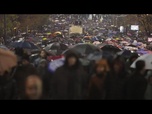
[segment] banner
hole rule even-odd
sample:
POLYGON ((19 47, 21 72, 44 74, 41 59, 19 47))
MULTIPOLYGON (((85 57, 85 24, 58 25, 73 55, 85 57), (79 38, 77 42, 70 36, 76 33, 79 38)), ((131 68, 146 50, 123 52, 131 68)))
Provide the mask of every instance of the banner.
POLYGON ((131 25, 131 30, 139 30, 139 25, 131 25))
POLYGON ((83 28, 80 26, 73 26, 69 28, 69 34, 73 33, 77 33, 82 34, 83 32, 83 28))

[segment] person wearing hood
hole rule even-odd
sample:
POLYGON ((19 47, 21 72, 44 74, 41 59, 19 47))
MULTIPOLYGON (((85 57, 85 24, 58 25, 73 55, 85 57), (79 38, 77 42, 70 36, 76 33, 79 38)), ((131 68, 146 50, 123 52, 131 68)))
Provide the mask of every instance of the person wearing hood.
POLYGON ((52 95, 52 99, 63 100, 77 100, 84 99, 86 98, 87 84, 87 80, 86 78, 87 76, 83 68, 80 63, 79 59, 76 53, 74 52, 69 52, 66 56, 64 65, 60 67, 56 70, 52 79, 52 87, 51 91, 52 95))
POLYGON ((145 61, 141 60, 138 60, 136 63, 136 68, 134 74, 133 72, 127 82, 126 87, 126 99, 129 100, 144 100, 145 96, 145 94, 147 86, 147 81, 145 77, 145 61))
POLYGON ((89 88, 89 94, 88 99, 95 100, 104 100, 105 98, 106 93, 105 92, 105 81, 108 75, 109 69, 110 71, 108 63, 106 59, 104 59, 100 60, 97 64, 96 62, 95 73, 93 76, 90 81, 89 88))
POLYGON ((19 94, 22 93, 23 87, 23 83, 26 77, 31 74, 36 73, 37 73, 36 69, 30 62, 29 55, 25 54, 23 54, 21 58, 20 65, 17 66, 16 71, 13 78, 15 79, 18 87, 18 92, 19 94))
POLYGON ((132 73, 134 69, 130 68, 130 67, 135 60, 139 57, 137 53, 133 53, 128 60, 127 59, 126 66, 129 74, 130 73, 131 74, 132 73))
POLYGON ((106 100, 121 100, 125 99, 125 86, 127 79, 127 73, 124 66, 125 66, 124 62, 123 61, 119 55, 118 57, 116 57, 113 61, 111 68, 112 69, 109 76, 107 77, 106 84, 106 100))

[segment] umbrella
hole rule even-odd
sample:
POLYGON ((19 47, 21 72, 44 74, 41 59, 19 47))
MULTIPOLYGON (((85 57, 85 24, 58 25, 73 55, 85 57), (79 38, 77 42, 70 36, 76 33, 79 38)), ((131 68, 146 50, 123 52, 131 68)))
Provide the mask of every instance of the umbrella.
POLYGON ((48 32, 48 33, 45 34, 50 35, 52 34, 48 32))
POLYGON ((62 33, 58 31, 58 32, 53 33, 55 34, 62 34, 62 33))
MULTIPOLYGON (((60 58, 53 61, 49 63, 49 72, 50 70, 53 74, 56 70, 56 69, 64 65, 65 60, 64 56, 63 58, 60 58)), ((89 61, 85 59, 80 58, 79 60, 83 66, 85 66, 89 65, 90 61, 89 61)))
POLYGON ((120 40, 120 38, 116 38, 116 40, 120 40))
POLYGON ((100 52, 94 52, 96 53, 92 53, 87 56, 87 59, 90 60, 96 60, 94 61, 99 60, 102 58, 102 53, 100 52))
POLYGON ((106 45, 108 44, 102 43, 101 43, 97 45, 97 47, 101 48, 106 45))
POLYGON ((114 52, 118 52, 122 50, 120 49, 119 48, 112 45, 106 45, 102 47, 101 50, 106 51, 114 52))
POLYGON ((87 36, 83 37, 86 38, 90 39, 92 36, 87 36))
POLYGON ((131 55, 132 54, 130 50, 123 50, 119 52, 116 54, 126 58, 129 58, 131 55))
POLYGON ((86 66, 90 64, 90 61, 89 60, 80 58, 79 60, 83 66, 86 66))
POLYGON ((47 45, 45 49, 48 50, 56 50, 61 49, 59 50, 64 50, 68 49, 68 46, 64 44, 56 42, 57 43, 54 43, 47 45))
POLYGON ((138 60, 144 60, 146 64, 145 69, 150 70, 152 70, 152 54, 146 54, 142 56, 141 56, 133 62, 133 64, 129 67, 134 68, 135 68, 135 65, 138 60))
POLYGON ((21 41, 23 42, 15 42, 10 45, 15 48, 18 47, 28 49, 38 49, 38 47, 34 44, 30 42, 26 41, 21 41))
POLYGON ((77 44, 73 46, 73 47, 69 49, 62 53, 65 54, 66 54, 70 51, 74 51, 80 54, 80 56, 85 56, 91 54, 89 53, 93 53, 97 51, 98 52, 102 51, 100 50, 101 49, 95 46, 90 44, 86 44, 82 43, 83 44, 77 44))
POLYGON ((138 47, 135 45, 131 44, 127 46, 134 47, 138 47))
POLYGON ((106 60, 111 61, 113 57, 113 55, 111 53, 103 51, 102 53, 100 52, 96 52, 92 53, 87 56, 87 60, 93 61, 97 61, 103 58, 108 59, 106 60))
POLYGON ((106 41, 111 41, 111 38, 107 38, 109 39, 106 39, 106 41))
POLYGON ((148 51, 146 50, 141 49, 137 51, 136 52, 141 55, 148 54, 148 51))
POLYGON ((10 50, 5 46, 5 45, 0 45, 0 49, 10 50))
POLYGON ((126 41, 122 41, 119 43, 124 44, 128 44, 128 42, 126 41))
POLYGON ((4 71, 8 71, 13 67, 17 65, 17 59, 16 55, 12 52, 8 50, 0 49, 0 75, 2 75, 6 72, 4 71))
POLYGON ((42 40, 47 40, 47 38, 43 38, 42 40))
POLYGON ((98 41, 94 41, 96 42, 93 42, 93 46, 94 45, 102 44, 98 41))

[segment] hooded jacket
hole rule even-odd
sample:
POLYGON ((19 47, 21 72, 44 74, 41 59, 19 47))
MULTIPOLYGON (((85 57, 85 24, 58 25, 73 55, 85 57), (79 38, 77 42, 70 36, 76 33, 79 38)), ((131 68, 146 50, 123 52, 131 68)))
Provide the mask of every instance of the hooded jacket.
POLYGON ((75 53, 71 52, 72 53, 67 54, 64 65, 58 68, 55 73, 52 79, 52 99, 65 100, 69 99, 72 100, 84 99, 86 92, 86 83, 87 79, 86 78, 86 74, 83 69, 79 61, 78 57, 75 53), (75 57, 76 59, 76 64, 74 66, 70 67, 68 65, 68 59, 71 57, 75 57))

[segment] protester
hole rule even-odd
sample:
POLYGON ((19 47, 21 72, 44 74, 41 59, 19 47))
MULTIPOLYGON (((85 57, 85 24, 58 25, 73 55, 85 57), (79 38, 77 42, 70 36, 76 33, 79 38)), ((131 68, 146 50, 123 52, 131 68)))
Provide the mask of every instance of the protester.
POLYGON ((43 59, 41 59, 37 68, 37 71, 41 78, 43 82, 43 92, 45 96, 50 97, 51 95, 50 96, 51 92, 50 83, 51 83, 52 75, 49 71, 48 68, 48 64, 47 60, 43 59))
POLYGON ((116 57, 113 61, 110 75, 107 77, 106 82, 106 99, 109 100, 123 100, 125 97, 124 88, 125 90, 125 85, 127 77, 127 72, 125 70, 125 65, 123 61, 124 60, 120 60, 122 59, 118 56, 119 57, 116 57))
POLYGON ((147 80, 145 78, 145 62, 142 60, 140 60, 136 62, 136 68, 134 73, 131 74, 133 75, 131 75, 129 80, 127 81, 126 90, 126 99, 129 100, 144 100, 145 93, 147 85, 147 80))
POLYGON ((145 65, 147 62, 151 63, 150 59, 136 62, 136 68, 132 68, 136 59, 145 54, 152 54, 150 50, 151 45, 148 37, 145 37, 143 31, 139 32, 137 36, 137 31, 121 30, 116 26, 111 26, 111 22, 109 20, 119 17, 119 15, 113 15, 87 14, 83 15, 79 14, 53 14, 49 16, 49 23, 43 26, 39 29, 31 30, 27 33, 19 29, 14 37, 10 38, 6 35, 5 39, 5 43, 1 37, 0 40, 0 99, 11 99, 39 100, 43 99, 68 100, 83 100, 87 99, 92 100, 125 100, 152 99, 151 90, 152 86, 151 85, 152 68, 151 64, 145 65), (79 53, 65 51, 68 48, 73 48, 76 43, 90 44, 82 46, 73 49, 79 53), (52 53, 53 49, 52 47, 55 42, 62 44, 64 44, 56 47, 56 54, 52 53), (99 54, 94 54, 95 49, 99 50, 99 54), (88 58, 88 54, 92 54, 92 57, 88 58), (63 49, 63 45, 67 45, 65 49, 63 49), (148 73, 144 71, 148 68, 148 73), (73 29, 79 27, 79 30, 73 29), (75 33, 79 31, 83 33, 75 33), (62 53, 67 52, 67 55, 62 53), (146 49, 146 44, 148 45, 146 49))
POLYGON ((52 99, 69 100, 76 100, 85 99, 86 95, 87 87, 86 79, 87 81, 87 76, 82 67, 80 63, 77 55, 73 52, 69 52, 66 56, 66 59, 64 65, 58 68, 55 73, 52 79, 52 99))
POLYGON ((39 65, 41 60, 43 59, 47 60, 47 52, 44 50, 42 50, 41 49, 39 58, 35 60, 34 64, 37 68, 38 66, 39 65))
POLYGON ((14 79, 10 78, 11 74, 10 73, 6 73, 2 76, 0 76, 0 100, 16 100, 18 96, 17 87, 19 86, 16 85, 16 81, 14 79))
POLYGON ((89 99, 96 100, 101 100, 105 99, 106 92, 105 89, 105 81, 108 75, 110 69, 109 68, 107 61, 104 59, 101 60, 96 64, 95 73, 91 79, 90 81, 89 88, 89 99))
POLYGON ((14 76, 14 68, 17 64, 17 58, 15 54, 10 51, 7 51, 3 49, 0 49, 0 100, 13 100, 17 99, 17 95, 18 95, 17 91, 17 87, 16 82, 12 77, 14 76))
POLYGON ((29 75, 26 79, 24 85, 25 83, 24 87, 23 91, 24 89, 24 93, 23 96, 19 99, 28 100, 42 100, 43 98, 43 85, 42 81, 39 76, 35 75, 29 75))
POLYGON ((135 60, 139 57, 137 53, 133 53, 130 57, 126 63, 126 69, 129 71, 127 72, 131 74, 132 73, 134 69, 130 68, 130 67, 135 60))
POLYGON ((17 66, 16 71, 14 75, 14 80, 15 78, 17 85, 19 94, 20 93, 22 93, 23 87, 23 82, 24 82, 26 77, 31 74, 37 73, 36 68, 34 68, 34 67, 30 62, 29 55, 25 54, 24 54, 21 59, 21 64, 17 66))
POLYGON ((152 100, 152 75, 148 77, 148 81, 147 88, 145 94, 145 99, 148 100, 152 100))

